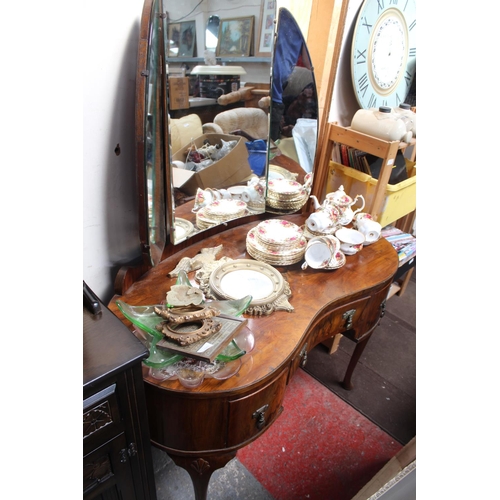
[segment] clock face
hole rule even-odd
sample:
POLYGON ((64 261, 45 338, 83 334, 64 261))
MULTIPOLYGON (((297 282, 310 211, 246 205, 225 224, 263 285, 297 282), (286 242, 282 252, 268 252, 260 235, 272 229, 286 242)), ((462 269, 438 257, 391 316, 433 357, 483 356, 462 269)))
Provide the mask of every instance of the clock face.
POLYGON ((361 7, 356 21, 352 44, 351 59, 351 72, 354 90, 359 104, 363 108, 377 108, 381 106, 395 107, 404 101, 409 91, 415 75, 416 67, 416 0, 365 0, 361 7))

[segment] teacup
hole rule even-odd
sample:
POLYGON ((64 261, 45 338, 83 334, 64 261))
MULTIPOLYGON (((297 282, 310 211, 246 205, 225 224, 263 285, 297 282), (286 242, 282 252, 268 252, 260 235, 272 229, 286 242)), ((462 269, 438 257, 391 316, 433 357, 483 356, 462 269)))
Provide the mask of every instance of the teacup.
POLYGON ((365 240, 364 245, 368 245, 375 242, 380 238, 382 227, 379 223, 373 220, 369 214, 365 214, 368 216, 364 217, 356 218, 353 222, 353 226, 365 236, 365 240))
POLYGON ((206 191, 207 192, 211 194, 214 201, 222 199, 222 194, 219 190, 211 188, 207 188, 206 191))
POLYGON ((219 191, 222 197, 222 199, 232 199, 232 197, 231 192, 226 189, 220 189, 219 191))
POLYGON ((339 250, 340 246, 340 241, 335 236, 329 235, 319 236, 311 238, 308 242, 304 255, 305 262, 303 263, 302 268, 304 271, 307 267, 311 267, 315 269, 321 269, 328 268, 331 262, 335 260, 335 256, 339 250))
POLYGON ((303 186, 306 188, 308 188, 312 187, 313 175, 312 173, 309 173, 304 176, 304 182, 303 186))
POLYGON ((335 236, 337 237, 340 242, 340 249, 344 254, 349 255, 353 255, 362 249, 365 238, 364 234, 359 231, 355 229, 345 228, 341 228, 335 232, 335 236))
POLYGON ((203 190, 201 188, 197 188, 197 191, 195 197, 194 205, 192 211, 194 212, 212 203, 215 199, 213 192, 209 189, 203 190))
POLYGON ((260 184, 251 185, 246 187, 242 192, 241 196, 242 200, 248 203, 264 201, 264 188, 260 184))
POLYGON ((328 206, 326 207, 322 207, 318 209, 307 218, 306 224, 309 229, 314 232, 318 232, 322 233, 331 231, 332 233, 335 227, 338 227, 338 221, 340 214, 339 210, 336 207, 328 206))

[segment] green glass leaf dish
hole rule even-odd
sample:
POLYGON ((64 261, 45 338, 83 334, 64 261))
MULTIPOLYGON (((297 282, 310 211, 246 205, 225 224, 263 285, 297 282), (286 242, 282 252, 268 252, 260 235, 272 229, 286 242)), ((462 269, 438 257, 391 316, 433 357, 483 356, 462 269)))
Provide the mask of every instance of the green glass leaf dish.
MULTIPOLYGON (((136 326, 151 336, 150 347, 150 355, 147 359, 143 361, 145 365, 155 368, 163 368, 184 358, 182 355, 171 353, 165 349, 158 349, 156 345, 158 341, 162 339, 163 335, 154 328, 164 320, 154 310, 155 307, 163 308, 163 305, 136 306, 132 306, 118 299, 116 303, 123 315, 136 326)), ((253 297, 249 295, 241 299, 235 300, 219 300, 207 301, 202 304, 209 305, 216 308, 223 314, 235 316, 240 316, 248 307, 253 297)), ((220 361, 229 361, 234 360, 244 355, 246 351, 240 348, 233 339, 232 342, 215 358, 220 361)))
POLYGON ((163 338, 163 335, 155 329, 155 325, 159 324, 163 319, 155 313, 154 308, 157 306, 131 306, 120 300, 117 300, 116 303, 123 315, 136 326, 148 334, 152 337, 149 343, 150 356, 142 362, 151 368, 162 368, 181 360, 184 356, 157 348, 157 342, 163 338))

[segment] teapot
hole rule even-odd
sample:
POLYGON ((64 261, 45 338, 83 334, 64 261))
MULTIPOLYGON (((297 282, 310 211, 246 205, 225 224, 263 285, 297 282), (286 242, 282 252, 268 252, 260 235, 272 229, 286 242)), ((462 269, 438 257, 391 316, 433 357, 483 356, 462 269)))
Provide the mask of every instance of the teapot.
POLYGON ((329 205, 337 207, 341 214, 340 218, 338 222, 341 225, 345 225, 349 224, 357 213, 362 211, 365 206, 365 201, 363 195, 356 195, 354 199, 353 199, 345 193, 343 185, 341 185, 337 191, 326 194, 324 205, 329 205), (362 201, 362 206, 354 211, 351 207, 356 204, 358 200, 362 201))

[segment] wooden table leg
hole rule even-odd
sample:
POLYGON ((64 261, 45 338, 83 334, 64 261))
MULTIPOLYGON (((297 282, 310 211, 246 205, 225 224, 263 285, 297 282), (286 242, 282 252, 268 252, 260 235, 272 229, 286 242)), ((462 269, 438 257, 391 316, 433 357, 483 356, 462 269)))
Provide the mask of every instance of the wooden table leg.
POLYGON ((177 455, 167 452, 177 466, 181 467, 189 473, 194 487, 195 497, 196 500, 206 500, 210 478, 214 471, 225 466, 228 462, 236 456, 236 450, 232 452, 206 456, 206 455, 197 458, 190 456, 177 455))
POLYGON ((342 383, 342 386, 347 390, 351 390, 353 387, 351 380, 352 375, 355 368, 374 330, 373 328, 372 331, 366 335, 360 340, 356 344, 355 350, 352 355, 342 383))

